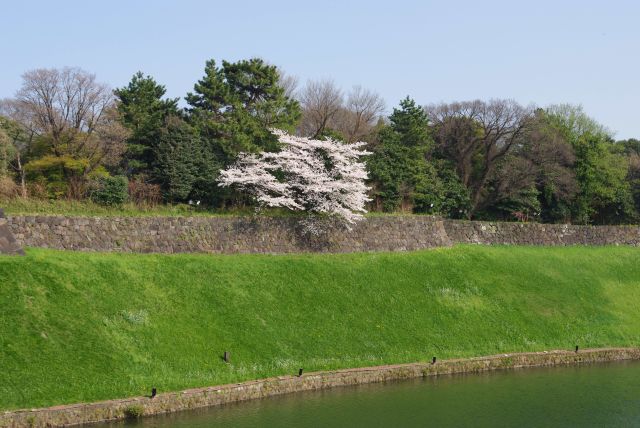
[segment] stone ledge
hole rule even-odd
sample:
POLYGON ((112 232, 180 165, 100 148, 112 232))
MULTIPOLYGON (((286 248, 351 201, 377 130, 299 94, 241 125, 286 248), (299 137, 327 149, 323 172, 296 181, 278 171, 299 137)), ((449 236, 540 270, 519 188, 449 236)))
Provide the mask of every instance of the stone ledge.
POLYGON ((40 409, 6 412, 0 416, 0 428, 36 427, 60 427, 123 419, 135 410, 146 416, 225 404, 296 392, 387 381, 457 373, 474 373, 495 370, 615 361, 640 359, 640 348, 606 348, 583 350, 579 352, 561 351, 504 354, 478 358, 442 360, 435 363, 418 363, 339 370, 310 373, 299 376, 283 376, 266 379, 219 386, 191 389, 184 391, 158 394, 155 398, 141 397, 84 404, 66 405, 40 409))

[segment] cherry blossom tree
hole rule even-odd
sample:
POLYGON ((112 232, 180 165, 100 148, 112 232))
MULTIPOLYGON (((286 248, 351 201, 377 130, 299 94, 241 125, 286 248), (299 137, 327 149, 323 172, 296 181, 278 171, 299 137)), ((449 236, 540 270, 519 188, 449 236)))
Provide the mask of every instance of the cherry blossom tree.
POLYGON ((359 158, 370 153, 360 149, 367 143, 360 142, 347 144, 330 139, 318 140, 294 136, 273 128, 271 131, 277 136, 282 147, 279 152, 264 152, 257 154, 241 153, 235 164, 220 173, 219 186, 226 187, 233 186, 251 194, 261 207, 282 207, 296 211, 305 211, 312 217, 320 215, 328 215, 342 220, 347 227, 362 219, 366 202, 370 200, 367 195, 368 187, 364 184, 367 177, 366 166, 359 158))

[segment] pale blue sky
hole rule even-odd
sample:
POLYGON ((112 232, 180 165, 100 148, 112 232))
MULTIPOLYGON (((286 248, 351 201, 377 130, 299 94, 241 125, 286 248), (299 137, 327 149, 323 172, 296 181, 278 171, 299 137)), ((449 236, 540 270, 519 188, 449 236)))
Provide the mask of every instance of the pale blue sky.
POLYGON ((434 1, 231 1, 226 2, 185 0, 163 1, 20 1, 2 2, 0 32, 3 49, 0 71, 0 97, 12 96, 20 84, 20 75, 26 70, 39 67, 79 66, 97 74, 98 78, 114 87, 125 85, 137 69, 154 76, 174 97, 183 96, 202 75, 205 61, 210 58, 235 60, 258 55, 301 79, 333 78, 345 90, 357 83, 377 91, 386 99, 388 111, 408 94, 421 103, 472 99, 513 98, 522 103, 547 104, 565 102, 582 104, 589 114, 613 130, 618 138, 640 137, 640 0, 434 1))

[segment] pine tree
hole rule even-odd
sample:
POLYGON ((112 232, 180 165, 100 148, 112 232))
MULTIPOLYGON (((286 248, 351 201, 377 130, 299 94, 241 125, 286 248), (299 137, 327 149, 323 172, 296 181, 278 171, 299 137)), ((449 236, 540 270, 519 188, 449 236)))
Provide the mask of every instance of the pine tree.
POLYGON ((269 131, 270 127, 292 131, 301 116, 298 102, 286 96, 285 91, 279 84, 279 74, 276 67, 256 58, 232 63, 223 60, 222 67, 218 68, 214 60, 206 61, 205 75, 194 87, 194 92, 188 94, 186 98, 192 122, 198 128, 217 157, 226 165, 232 162, 240 152, 257 152, 277 149, 277 139, 269 131))
POLYGON ((144 76, 142 72, 137 72, 126 87, 117 89, 113 91, 118 99, 118 110, 121 115, 123 124, 132 132, 127 141, 127 149, 124 161, 125 170, 129 176, 141 173, 148 173, 155 160, 157 144, 160 136, 160 132, 168 116, 175 116, 179 114, 177 106, 178 99, 163 99, 166 92, 165 86, 159 84, 150 76, 144 76))
POLYGON ((204 77, 195 84, 193 92, 187 95, 189 121, 199 132, 204 146, 202 156, 208 163, 202 163, 196 188, 198 195, 210 204, 224 206, 237 197, 231 189, 224 189, 213 185, 221 169, 233 163, 240 152, 253 153, 278 150, 278 139, 268 130, 274 128, 293 131, 301 115, 300 107, 297 101, 286 96, 284 88, 279 85, 279 72, 275 66, 269 65, 259 58, 231 63, 223 60, 221 67, 217 67, 214 60, 207 60, 204 77))
POLYGON ((152 175, 153 181, 160 184, 165 200, 172 202, 182 202, 189 198, 199 177, 199 161, 201 157, 200 152, 202 148, 198 135, 194 129, 181 119, 172 116, 160 131, 159 140, 155 151, 155 160, 152 175))
POLYGON ((395 107, 390 117, 390 125, 383 128, 379 134, 379 142, 373 149, 373 156, 369 157, 368 165, 374 191, 373 195, 379 208, 385 211, 408 210, 430 213, 444 213, 455 216, 461 208, 465 209, 468 199, 456 177, 442 161, 438 163, 438 169, 430 157, 434 144, 429 132, 428 118, 422 107, 418 106, 415 101, 407 97, 401 101, 399 109, 395 107))

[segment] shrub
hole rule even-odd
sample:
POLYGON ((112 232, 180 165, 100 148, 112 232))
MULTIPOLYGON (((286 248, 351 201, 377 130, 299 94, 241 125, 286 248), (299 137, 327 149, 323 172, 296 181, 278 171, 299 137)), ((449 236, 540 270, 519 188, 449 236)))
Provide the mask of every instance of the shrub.
POLYGON ((127 201, 128 197, 128 181, 126 177, 122 176, 115 176, 111 177, 100 177, 93 181, 91 188, 90 195, 91 200, 96 203, 109 206, 120 205, 127 201))
POLYGON ((39 199, 49 199, 49 194, 47 190, 46 182, 42 180, 37 180, 39 181, 35 181, 27 183, 27 193, 30 198, 39 199))
POLYGON ((31 161, 25 165, 25 169, 29 182, 38 182, 45 186, 48 198, 78 197, 78 192, 83 191, 82 184, 85 171, 89 168, 89 159, 77 159, 70 156, 57 156, 50 155, 31 161), (69 184, 73 180, 73 187, 70 191, 69 184))
POLYGON ((126 419, 137 419, 143 416, 144 414, 144 407, 141 405, 128 405, 124 410, 124 415, 126 419))
POLYGON ((9 177, 0 177, 0 197, 8 198, 12 198, 18 196, 19 192, 19 186, 9 177))
POLYGON ((129 182, 129 196, 132 202, 139 206, 141 205, 156 206, 161 202, 161 189, 159 185, 145 182, 143 178, 138 178, 129 182))

